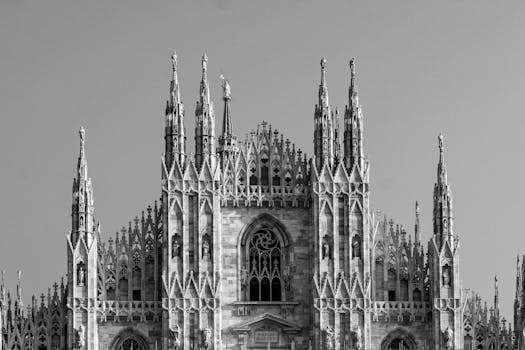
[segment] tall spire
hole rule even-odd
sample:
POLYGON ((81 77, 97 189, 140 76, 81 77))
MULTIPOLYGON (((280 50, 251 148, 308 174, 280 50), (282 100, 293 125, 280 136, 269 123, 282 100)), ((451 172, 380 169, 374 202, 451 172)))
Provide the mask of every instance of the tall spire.
POLYGON ((318 95, 318 103, 315 107, 314 118, 314 148, 315 160, 318 171, 322 168, 324 163, 327 163, 331 168, 334 164, 334 157, 335 127, 333 119, 333 114, 329 104, 328 90, 326 83, 326 73, 327 61, 325 57, 323 57, 320 62, 321 68, 321 78, 318 95))
POLYGON ((170 84, 170 97, 166 107, 165 145, 165 160, 168 171, 175 160, 179 162, 182 168, 184 166, 186 142, 184 123, 184 107, 181 101, 177 69, 178 58, 176 53, 173 53, 171 57, 172 69, 172 78, 170 84))
POLYGON ((323 108, 323 107, 327 107, 329 106, 329 102, 328 91, 326 83, 326 73, 327 61, 325 57, 323 57, 320 62, 321 68, 321 79, 319 87, 319 106, 323 108))
POLYGON ((420 209, 418 201, 416 201, 415 204, 415 226, 414 233, 415 243, 417 246, 420 242, 420 209))
POLYGON ((218 153, 220 153, 222 165, 226 157, 231 154, 235 154, 237 151, 237 137, 233 133, 233 129, 231 115, 231 88, 228 80, 221 75, 223 92, 224 109, 223 116, 223 123, 222 134, 219 138, 218 142, 219 144, 218 149, 218 153))
POLYGON ((498 279, 496 274, 494 277, 494 308, 496 317, 499 321, 499 296, 498 279))
POLYGON ((93 235, 93 220, 94 206, 92 185, 91 180, 88 176, 88 167, 85 152, 85 130, 82 126, 79 131, 80 141, 80 152, 77 167, 77 176, 73 182, 72 224, 73 242, 75 244, 80 234, 81 235, 85 235, 87 242, 90 243, 93 235))
POLYGON ((199 101, 197 101, 196 111, 195 136, 195 162, 198 169, 200 169, 204 161, 209 161, 213 169, 215 162, 215 121, 213 105, 210 95, 207 69, 208 71, 208 59, 206 53, 204 53, 201 60, 202 68, 202 75, 200 85, 200 92, 199 101))
POLYGON ((344 122, 344 155, 346 168, 350 171, 357 164, 360 170, 362 170, 364 163, 363 134, 363 121, 361 107, 359 106, 356 79, 355 60, 353 57, 350 61, 350 76, 349 97, 349 101, 345 111, 344 122))
POLYGON ((441 133, 438 138, 439 158, 437 169, 437 180, 434 189, 434 215, 433 219, 434 223, 434 233, 438 238, 440 246, 447 239, 453 248, 454 244, 453 215, 452 195, 450 187, 448 184, 446 167, 444 159, 444 145, 443 136, 441 133))
POLYGON ((207 72, 208 58, 205 52, 202 57, 201 63, 202 67, 202 74, 200 86, 200 102, 204 104, 205 103, 210 103, 210 99, 209 86, 207 72))

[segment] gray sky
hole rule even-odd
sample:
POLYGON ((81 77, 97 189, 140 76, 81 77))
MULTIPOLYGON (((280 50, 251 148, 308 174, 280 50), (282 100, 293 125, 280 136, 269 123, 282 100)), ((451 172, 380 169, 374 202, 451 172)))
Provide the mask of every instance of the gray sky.
POLYGON ((525 48, 523 43, 525 3, 518 1, 378 1, 329 3, 314 1, 168 1, 164 2, 124 1, 101 2, 4 0, 0 5, 0 101, 1 220, 0 267, 8 271, 8 281, 14 291, 17 269, 22 269, 24 298, 40 292, 65 273, 66 251, 65 234, 70 228, 71 188, 78 152, 78 126, 85 125, 90 176, 93 180, 97 218, 101 221, 105 240, 160 195, 160 158, 163 148, 163 110, 168 93, 171 51, 178 51, 182 96, 187 110, 186 127, 192 139, 202 52, 209 55, 209 71, 216 110, 222 111, 218 76, 222 73, 231 80, 234 131, 242 136, 264 119, 312 155, 313 115, 320 75, 318 62, 323 55, 328 58, 327 79, 331 103, 342 111, 347 101, 350 57, 356 56, 359 90, 365 118, 365 148, 371 162, 372 202, 412 232, 416 198, 421 205, 425 241, 431 237, 432 192, 436 174, 438 132, 445 134, 446 158, 454 199, 456 229, 461 238, 460 267, 464 287, 476 289, 486 301, 492 302, 494 274, 499 274, 503 311, 510 321, 514 295, 516 254, 525 252, 521 216, 525 207, 525 165, 520 151, 525 149, 523 113, 525 106, 525 48))

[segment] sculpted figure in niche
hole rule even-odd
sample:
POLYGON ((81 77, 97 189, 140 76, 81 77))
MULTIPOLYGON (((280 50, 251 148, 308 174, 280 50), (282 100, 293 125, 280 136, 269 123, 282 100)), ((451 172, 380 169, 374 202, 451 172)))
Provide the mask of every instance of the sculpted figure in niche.
POLYGON ((453 347, 453 342, 454 334, 453 330, 449 327, 447 327, 443 333, 444 343, 445 343, 445 347, 447 350, 451 350, 453 347))
POLYGON ((76 348, 79 349, 83 349, 85 345, 85 329, 83 325, 81 323, 80 325, 76 331, 76 348))
POLYGON ((291 284, 292 278, 293 278, 291 274, 290 267, 285 267, 283 277, 285 290, 289 292, 291 289, 291 284))
POLYGON ((247 286, 248 272, 245 266, 242 266, 240 270, 240 277, 241 287, 244 288, 247 286))
POLYGON ((450 266, 446 265, 444 266, 443 267, 442 278, 442 282, 443 286, 449 286, 451 285, 450 266))
POLYGON ((359 350, 362 349, 362 340, 363 336, 362 335, 362 331, 360 327, 358 325, 357 327, 353 332, 354 339, 355 349, 359 350))
POLYGON ((206 328, 202 330, 201 331, 202 345, 202 349, 206 350, 210 347, 211 343, 211 340, 212 332, 210 328, 206 328))
POLYGON ((352 258, 361 258, 361 244, 359 235, 355 234, 352 240, 352 258))
POLYGON ((77 278, 77 285, 80 286, 84 286, 85 284, 85 269, 84 264, 85 263, 82 262, 78 263, 77 278))
POLYGON ((181 256, 180 252, 181 248, 181 238, 179 234, 177 232, 172 238, 172 258, 179 257, 181 256))
POLYGON ((323 238, 322 245, 322 259, 330 259, 332 258, 331 253, 331 246, 330 237, 329 235, 325 235, 323 238))
POLYGON ((169 338, 168 349, 171 350, 175 350, 179 349, 181 344, 180 337, 180 329, 178 325, 173 325, 175 326, 170 327, 169 333, 170 331, 169 338))
POLYGON ((211 248, 210 237, 208 233, 205 233, 202 238, 202 258, 207 258, 205 257, 211 258, 211 248))
POLYGON ((334 348, 334 332, 332 328, 328 327, 327 327, 324 332, 325 334, 325 342, 326 350, 333 350, 334 348))

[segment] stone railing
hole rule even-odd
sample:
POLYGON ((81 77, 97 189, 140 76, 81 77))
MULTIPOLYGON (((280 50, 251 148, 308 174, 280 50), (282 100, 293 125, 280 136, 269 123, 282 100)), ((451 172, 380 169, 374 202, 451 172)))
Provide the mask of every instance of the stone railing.
POLYGON ((98 301, 97 310, 97 316, 100 322, 107 322, 111 321, 116 322, 126 322, 137 321, 144 322, 149 321, 158 322, 162 316, 162 306, 160 301, 126 301, 106 300, 98 301))
POLYGON ((404 316, 408 315, 411 321, 415 320, 416 316, 421 317, 426 317, 431 311, 431 302, 421 302, 399 301, 375 301, 371 303, 371 312, 375 321, 377 321, 380 316, 384 316, 387 320, 393 317, 397 317, 398 321, 402 321, 404 316))

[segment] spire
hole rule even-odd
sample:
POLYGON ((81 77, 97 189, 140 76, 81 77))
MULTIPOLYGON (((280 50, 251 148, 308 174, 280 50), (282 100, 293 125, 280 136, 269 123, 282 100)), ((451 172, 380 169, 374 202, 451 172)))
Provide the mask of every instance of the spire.
POLYGON ((333 118, 333 114, 329 104, 328 91, 326 83, 326 73, 327 61, 325 57, 323 57, 320 62, 321 68, 321 79, 318 94, 318 103, 315 107, 314 118, 314 146, 315 162, 319 171, 322 168, 324 163, 328 163, 331 168, 334 164, 334 155, 335 134, 336 132, 333 118))
POLYGON ((237 137, 233 133, 232 121, 231 116, 231 88, 228 80, 224 78, 221 73, 220 78, 223 82, 222 86, 223 90, 224 111, 223 114, 223 125, 222 134, 219 138, 219 142, 218 151, 221 157, 221 164, 223 164, 226 157, 231 154, 235 154, 238 150, 237 145, 237 137))
POLYGON ((230 86, 229 81, 223 78, 223 99, 224 103, 223 124, 223 137, 232 135, 232 126, 230 106, 231 96, 231 90, 230 86))
POLYGON ((446 167, 444 159, 444 148, 443 135, 440 134, 438 138, 439 158, 437 169, 437 180, 434 189, 434 215, 433 219, 434 225, 434 235, 438 236, 439 248, 445 240, 448 240, 453 248, 455 244, 453 225, 452 192, 448 184, 446 167))
POLYGON ((177 104, 180 103, 180 95, 178 78, 177 67, 177 54, 174 52, 171 57, 172 65, 172 78, 170 86, 170 103, 172 107, 177 104))
POLYGON ((16 296, 15 307, 17 315, 20 316, 23 310, 23 306, 21 288, 21 272, 19 269, 17 272, 17 281, 16 296))
POLYGON ((210 99, 209 86, 207 74, 208 58, 205 52, 202 57, 201 63, 202 67, 202 74, 200 86, 200 100, 201 104, 205 104, 204 103, 208 104, 210 103, 210 99))
POLYGON ((499 292, 497 275, 495 275, 494 278, 494 308, 497 320, 498 318, 499 320, 499 292))
POLYGON ((355 60, 353 57, 350 61, 350 76, 349 97, 349 101, 345 111, 344 122, 345 127, 344 134, 344 148, 345 166, 350 171, 357 164, 362 171, 364 163, 363 134, 363 121, 361 107, 359 106, 356 79, 355 60))
POLYGON ((212 168, 214 168, 215 160, 215 121, 213 105, 210 95, 207 72, 208 68, 208 59, 206 53, 204 53, 202 59, 202 75, 200 85, 200 96, 196 108, 195 139, 195 160, 196 166, 199 171, 204 161, 209 161, 212 168))
POLYGON ((321 68, 321 80, 319 88, 319 105, 321 108, 329 106, 329 102, 328 91, 326 83, 326 73, 327 61, 325 57, 323 57, 320 62, 321 68))
POLYGON ((418 201, 416 201, 415 204, 415 228, 414 232, 415 242, 416 245, 420 243, 420 209, 418 201))
POLYGON ((165 142, 165 160, 168 170, 171 169, 172 164, 176 159, 181 165, 181 169, 184 165, 185 155, 185 140, 186 142, 184 123, 184 107, 181 101, 177 69, 178 58, 176 53, 173 53, 171 57, 172 69, 172 78, 170 84, 170 96, 167 102, 166 111, 165 142))
POLYGON ((80 153, 77 168, 77 176, 74 180, 73 183, 72 230, 73 236, 71 241, 75 244, 80 234, 86 234, 87 243, 90 243, 93 233, 93 220, 94 206, 92 185, 91 180, 88 176, 88 167, 85 152, 85 130, 82 126, 79 131, 80 139, 80 153))

